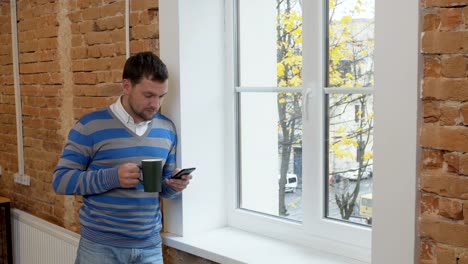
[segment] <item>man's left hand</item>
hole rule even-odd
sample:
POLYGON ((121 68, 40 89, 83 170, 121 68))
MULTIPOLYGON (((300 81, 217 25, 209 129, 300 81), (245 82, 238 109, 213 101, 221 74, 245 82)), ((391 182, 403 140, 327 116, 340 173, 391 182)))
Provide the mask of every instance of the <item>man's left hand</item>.
MULTIPOLYGON (((192 180, 192 175, 191 174, 187 175, 183 175, 180 179, 175 179, 169 178, 164 181, 174 190, 178 192, 180 192, 184 190, 190 182, 191 178, 192 180)), ((178 171, 180 171, 180 169, 176 169, 173 171, 173 175, 177 174, 178 171)))

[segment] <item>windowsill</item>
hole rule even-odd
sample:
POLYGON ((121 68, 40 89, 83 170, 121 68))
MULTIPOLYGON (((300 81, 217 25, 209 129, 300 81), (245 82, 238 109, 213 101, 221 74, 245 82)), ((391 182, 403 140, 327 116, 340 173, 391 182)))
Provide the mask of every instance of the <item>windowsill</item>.
POLYGON ((197 236, 184 237, 176 236, 170 233, 161 233, 163 243, 168 246, 209 260, 221 263, 292 263, 299 264, 303 263, 312 264, 363 264, 364 262, 335 255, 308 248, 245 232, 234 228, 227 227, 210 231, 197 236))

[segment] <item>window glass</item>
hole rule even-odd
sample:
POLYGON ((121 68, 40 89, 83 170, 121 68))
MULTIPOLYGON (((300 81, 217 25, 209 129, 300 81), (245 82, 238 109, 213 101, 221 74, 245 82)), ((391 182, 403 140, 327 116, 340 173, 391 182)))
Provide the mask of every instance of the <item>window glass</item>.
POLYGON ((240 207, 246 209, 295 220, 302 221, 302 98, 302 94, 288 89, 302 86, 302 9, 300 1, 292 0, 281 1, 267 0, 247 1, 239 1, 239 51, 239 79, 240 87, 250 87, 261 91, 266 87, 284 87, 280 92, 271 91, 261 93, 253 91, 240 93, 239 105, 240 159, 241 174, 240 181, 240 207))
POLYGON ((370 0, 329 0, 324 21, 327 25, 326 36, 315 36, 317 41, 325 41, 326 62, 321 66, 326 74, 325 83, 312 89, 325 89, 323 116, 325 120, 325 128, 318 123, 314 126, 325 132, 321 142, 312 143, 325 145, 324 175, 302 175, 303 151, 311 152, 324 151, 316 145, 304 146, 302 141, 303 133, 303 99, 300 90, 303 84, 303 64, 302 27, 302 0, 238 0, 237 65, 238 107, 239 163, 240 171, 239 194, 240 208, 299 221, 303 220, 302 193, 310 190, 303 190, 303 179, 307 177, 325 177, 326 183, 323 189, 327 201, 323 209, 326 217, 369 225, 371 220, 373 161, 373 95, 374 3, 370 0), (356 88, 366 87, 366 91, 358 92, 356 88))
MULTIPOLYGON (((373 102, 372 89, 368 94, 335 92, 331 92, 326 96, 327 126, 326 132, 328 141, 326 147, 328 154, 328 183, 326 213, 326 217, 369 225, 371 224, 372 212, 371 208, 373 172, 373 102)), ((372 88, 374 79, 374 63, 373 59, 374 41, 374 2, 367 0, 330 0, 328 6, 328 47, 327 60, 328 64, 327 87, 336 87, 350 90, 363 87, 372 88)))

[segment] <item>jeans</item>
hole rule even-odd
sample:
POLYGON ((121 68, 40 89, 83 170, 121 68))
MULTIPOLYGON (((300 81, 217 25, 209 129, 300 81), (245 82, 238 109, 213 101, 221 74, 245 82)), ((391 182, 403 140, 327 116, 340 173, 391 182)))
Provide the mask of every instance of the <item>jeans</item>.
POLYGON ((81 238, 77 252, 77 257, 74 264, 138 264, 163 264, 162 249, 161 243, 153 247, 140 249, 134 248, 120 248, 99 244, 83 238, 81 238))

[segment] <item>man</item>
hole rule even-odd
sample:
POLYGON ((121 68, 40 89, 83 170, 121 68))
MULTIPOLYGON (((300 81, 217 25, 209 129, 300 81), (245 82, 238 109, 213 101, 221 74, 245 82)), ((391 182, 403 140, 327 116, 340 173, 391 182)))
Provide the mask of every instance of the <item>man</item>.
POLYGON ((81 239, 77 254, 76 263, 92 264, 113 263, 163 263, 162 256, 160 231, 162 226, 159 195, 165 198, 175 198, 188 185, 192 175, 186 175, 179 179, 169 179, 180 169, 176 169, 176 131, 173 122, 158 112, 168 90, 168 72, 166 66, 157 56, 150 52, 143 52, 130 57, 126 62, 123 73, 123 94, 113 105, 85 115, 71 129, 60 160, 54 172, 53 188, 58 194, 83 195, 83 204, 79 211, 81 232, 81 239), (163 159, 163 174, 162 191, 158 193, 144 192, 139 179, 141 175, 140 165, 142 159, 157 158, 163 159))

